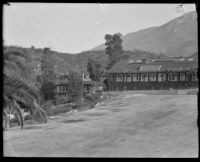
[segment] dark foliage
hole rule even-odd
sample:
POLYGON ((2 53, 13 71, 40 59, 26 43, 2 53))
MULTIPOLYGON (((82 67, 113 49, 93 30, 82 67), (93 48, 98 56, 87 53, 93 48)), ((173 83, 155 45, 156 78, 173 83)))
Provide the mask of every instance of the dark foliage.
POLYGON ((118 60, 122 58, 123 51, 122 44, 122 34, 118 33, 113 35, 107 34, 105 36, 106 44, 105 42, 106 48, 106 53, 108 56, 108 61, 109 59, 108 66, 105 68, 109 70, 118 60))
POLYGON ((72 71, 70 71, 69 74, 69 97, 72 102, 80 101, 82 97, 83 93, 83 84, 81 76, 78 72, 72 71))
POLYGON ((102 65, 97 61, 90 59, 89 60, 87 66, 87 70, 91 79, 94 81, 95 81, 99 82, 101 79, 101 75, 103 74, 102 65))
POLYGON ((40 89, 40 91, 45 101, 46 100, 53 100, 55 96, 55 89, 56 87, 54 83, 47 81, 45 81, 42 85, 40 89))

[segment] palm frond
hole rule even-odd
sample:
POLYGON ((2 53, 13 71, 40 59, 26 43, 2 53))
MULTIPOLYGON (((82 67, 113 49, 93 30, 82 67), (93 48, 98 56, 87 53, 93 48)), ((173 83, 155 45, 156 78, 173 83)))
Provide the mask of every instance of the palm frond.
POLYGON ((14 62, 8 60, 4 60, 4 68, 9 68, 7 69, 12 70, 16 72, 20 72, 21 74, 22 70, 22 69, 14 62))
POLYGON ((19 76, 23 78, 27 78, 29 77, 28 70, 29 70, 27 66, 25 66, 22 62, 18 61, 12 62, 14 61, 4 60, 4 64, 3 69, 4 67, 4 73, 11 76, 16 76, 20 77, 19 76))
POLYGON ((4 75, 4 86, 7 86, 11 88, 16 89, 22 88, 27 90, 31 93, 35 95, 33 96, 37 97, 38 94, 34 92, 37 90, 35 90, 36 88, 32 83, 28 82, 28 80, 20 78, 21 79, 17 78, 4 74, 3 77, 4 75))
POLYGON ((16 70, 11 70, 7 67, 4 67, 3 71, 3 75, 8 77, 13 78, 20 80, 24 79, 23 78, 23 75, 21 73, 14 71, 16 70))
POLYGON ((13 94, 13 98, 15 98, 15 100, 23 103, 24 105, 31 106, 33 105, 33 100, 34 102, 35 97, 30 94, 25 90, 24 89, 20 89, 18 90, 13 94))
POLYGON ((36 110, 36 113, 39 114, 40 118, 43 119, 43 120, 46 124, 47 120, 47 115, 43 108, 41 108, 41 107, 36 101, 35 99, 34 101, 34 106, 36 110))
POLYGON ((5 52, 4 53, 4 59, 7 60, 14 60, 11 58, 16 57, 20 57, 24 58, 28 60, 30 60, 29 56, 28 55, 21 52, 15 51, 7 51, 5 52))
POLYGON ((18 104, 16 100, 14 100, 13 104, 15 107, 15 109, 14 109, 17 116, 19 122, 21 126, 21 129, 23 129, 24 121, 23 115, 19 105, 18 104))
MULTIPOLYGON (((40 106, 37 102, 38 99, 39 101, 39 92, 38 88, 34 85, 29 76, 28 72, 30 69, 30 64, 24 64, 20 58, 20 57, 25 59, 26 61, 30 61, 30 57, 27 55, 23 53, 15 51, 8 51, 4 52, 4 69, 3 74, 4 84, 3 88, 4 92, 3 94, 4 98, 3 97, 4 103, 4 108, 3 108, 5 112, 9 113, 9 111, 14 111, 18 120, 21 125, 21 128, 23 128, 23 114, 21 110, 25 106, 33 116, 38 114, 40 118, 42 118, 45 122, 47 121, 47 117, 46 113, 40 106)), ((5 115, 7 113, 4 113, 4 117, 5 115)))

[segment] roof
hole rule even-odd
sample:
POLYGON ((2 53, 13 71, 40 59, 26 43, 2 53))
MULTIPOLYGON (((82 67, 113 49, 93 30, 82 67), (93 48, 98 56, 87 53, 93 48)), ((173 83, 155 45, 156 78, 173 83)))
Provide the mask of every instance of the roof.
POLYGON ((67 75, 61 75, 63 76, 56 77, 56 84, 68 84, 69 83, 69 79, 67 75))
POLYGON ((134 64, 131 64, 123 60, 119 62, 118 62, 115 64, 114 65, 108 72, 111 73, 120 73, 133 72, 137 72, 140 67, 142 64, 143 63, 136 64, 132 63, 134 64))
POLYGON ((138 72, 150 72, 167 71, 184 71, 193 70, 198 68, 198 61, 176 61, 160 62, 156 62, 142 63, 138 64, 132 63, 128 63, 128 61, 126 60, 121 60, 121 61, 116 63, 109 71, 109 73, 121 73, 138 72))
POLYGON ((161 65, 157 66, 153 65, 148 66, 150 65, 146 66, 140 66, 139 72, 149 72, 154 71, 152 72, 156 71, 155 72, 160 70, 161 69, 161 65))

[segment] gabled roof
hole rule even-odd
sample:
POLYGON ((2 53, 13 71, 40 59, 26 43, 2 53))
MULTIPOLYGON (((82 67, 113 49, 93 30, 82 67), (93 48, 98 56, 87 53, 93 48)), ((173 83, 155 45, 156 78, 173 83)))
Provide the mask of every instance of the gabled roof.
POLYGON ((118 62, 109 70, 109 73, 122 73, 133 72, 137 72, 142 64, 142 63, 137 64, 133 63, 133 64, 128 63, 128 61, 123 61, 125 60, 118 62))
POLYGON ((198 62, 196 61, 172 61, 168 62, 154 62, 150 64, 157 65, 161 65, 161 67, 160 71, 186 71, 196 69, 198 68, 198 62))
POLYGON ((176 61, 160 62, 156 62, 142 63, 138 64, 132 63, 128 63, 128 61, 127 60, 123 60, 121 61, 116 63, 109 71, 109 73, 121 73, 138 72, 149 72, 166 71, 186 71, 196 69, 198 68, 198 61, 176 61))

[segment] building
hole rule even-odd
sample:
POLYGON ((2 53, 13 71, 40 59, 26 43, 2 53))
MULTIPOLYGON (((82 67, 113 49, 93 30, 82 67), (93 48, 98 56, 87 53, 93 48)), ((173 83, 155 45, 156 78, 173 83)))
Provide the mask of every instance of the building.
POLYGON ((56 83, 56 93, 59 95, 67 95, 67 94, 69 91, 69 79, 68 75, 63 75, 65 74, 61 75, 61 76, 57 78, 56 83))
POLYGON ((197 75, 198 65, 198 61, 191 58, 185 58, 179 57, 181 58, 172 58, 156 59, 148 60, 144 59, 138 60, 122 60, 118 62, 109 70, 108 75, 108 90, 114 90, 112 91, 121 90, 144 90, 153 89, 173 89, 194 88, 198 88, 198 79, 197 75))
MULTIPOLYGON (((82 74, 84 75, 82 75, 83 87, 83 92, 86 93, 94 93, 98 90, 99 90, 101 86, 99 82, 92 81, 90 77, 89 76, 89 75, 82 74)), ((69 79, 68 75, 61 75, 61 76, 57 78, 56 85, 56 93, 59 95, 67 95, 69 91, 69 79)))
POLYGON ((93 81, 91 79, 89 76, 90 75, 87 75, 83 74, 82 76, 83 84, 83 88, 85 93, 91 92, 89 93, 95 93, 98 89, 99 91, 100 86, 101 86, 99 82, 93 81))

